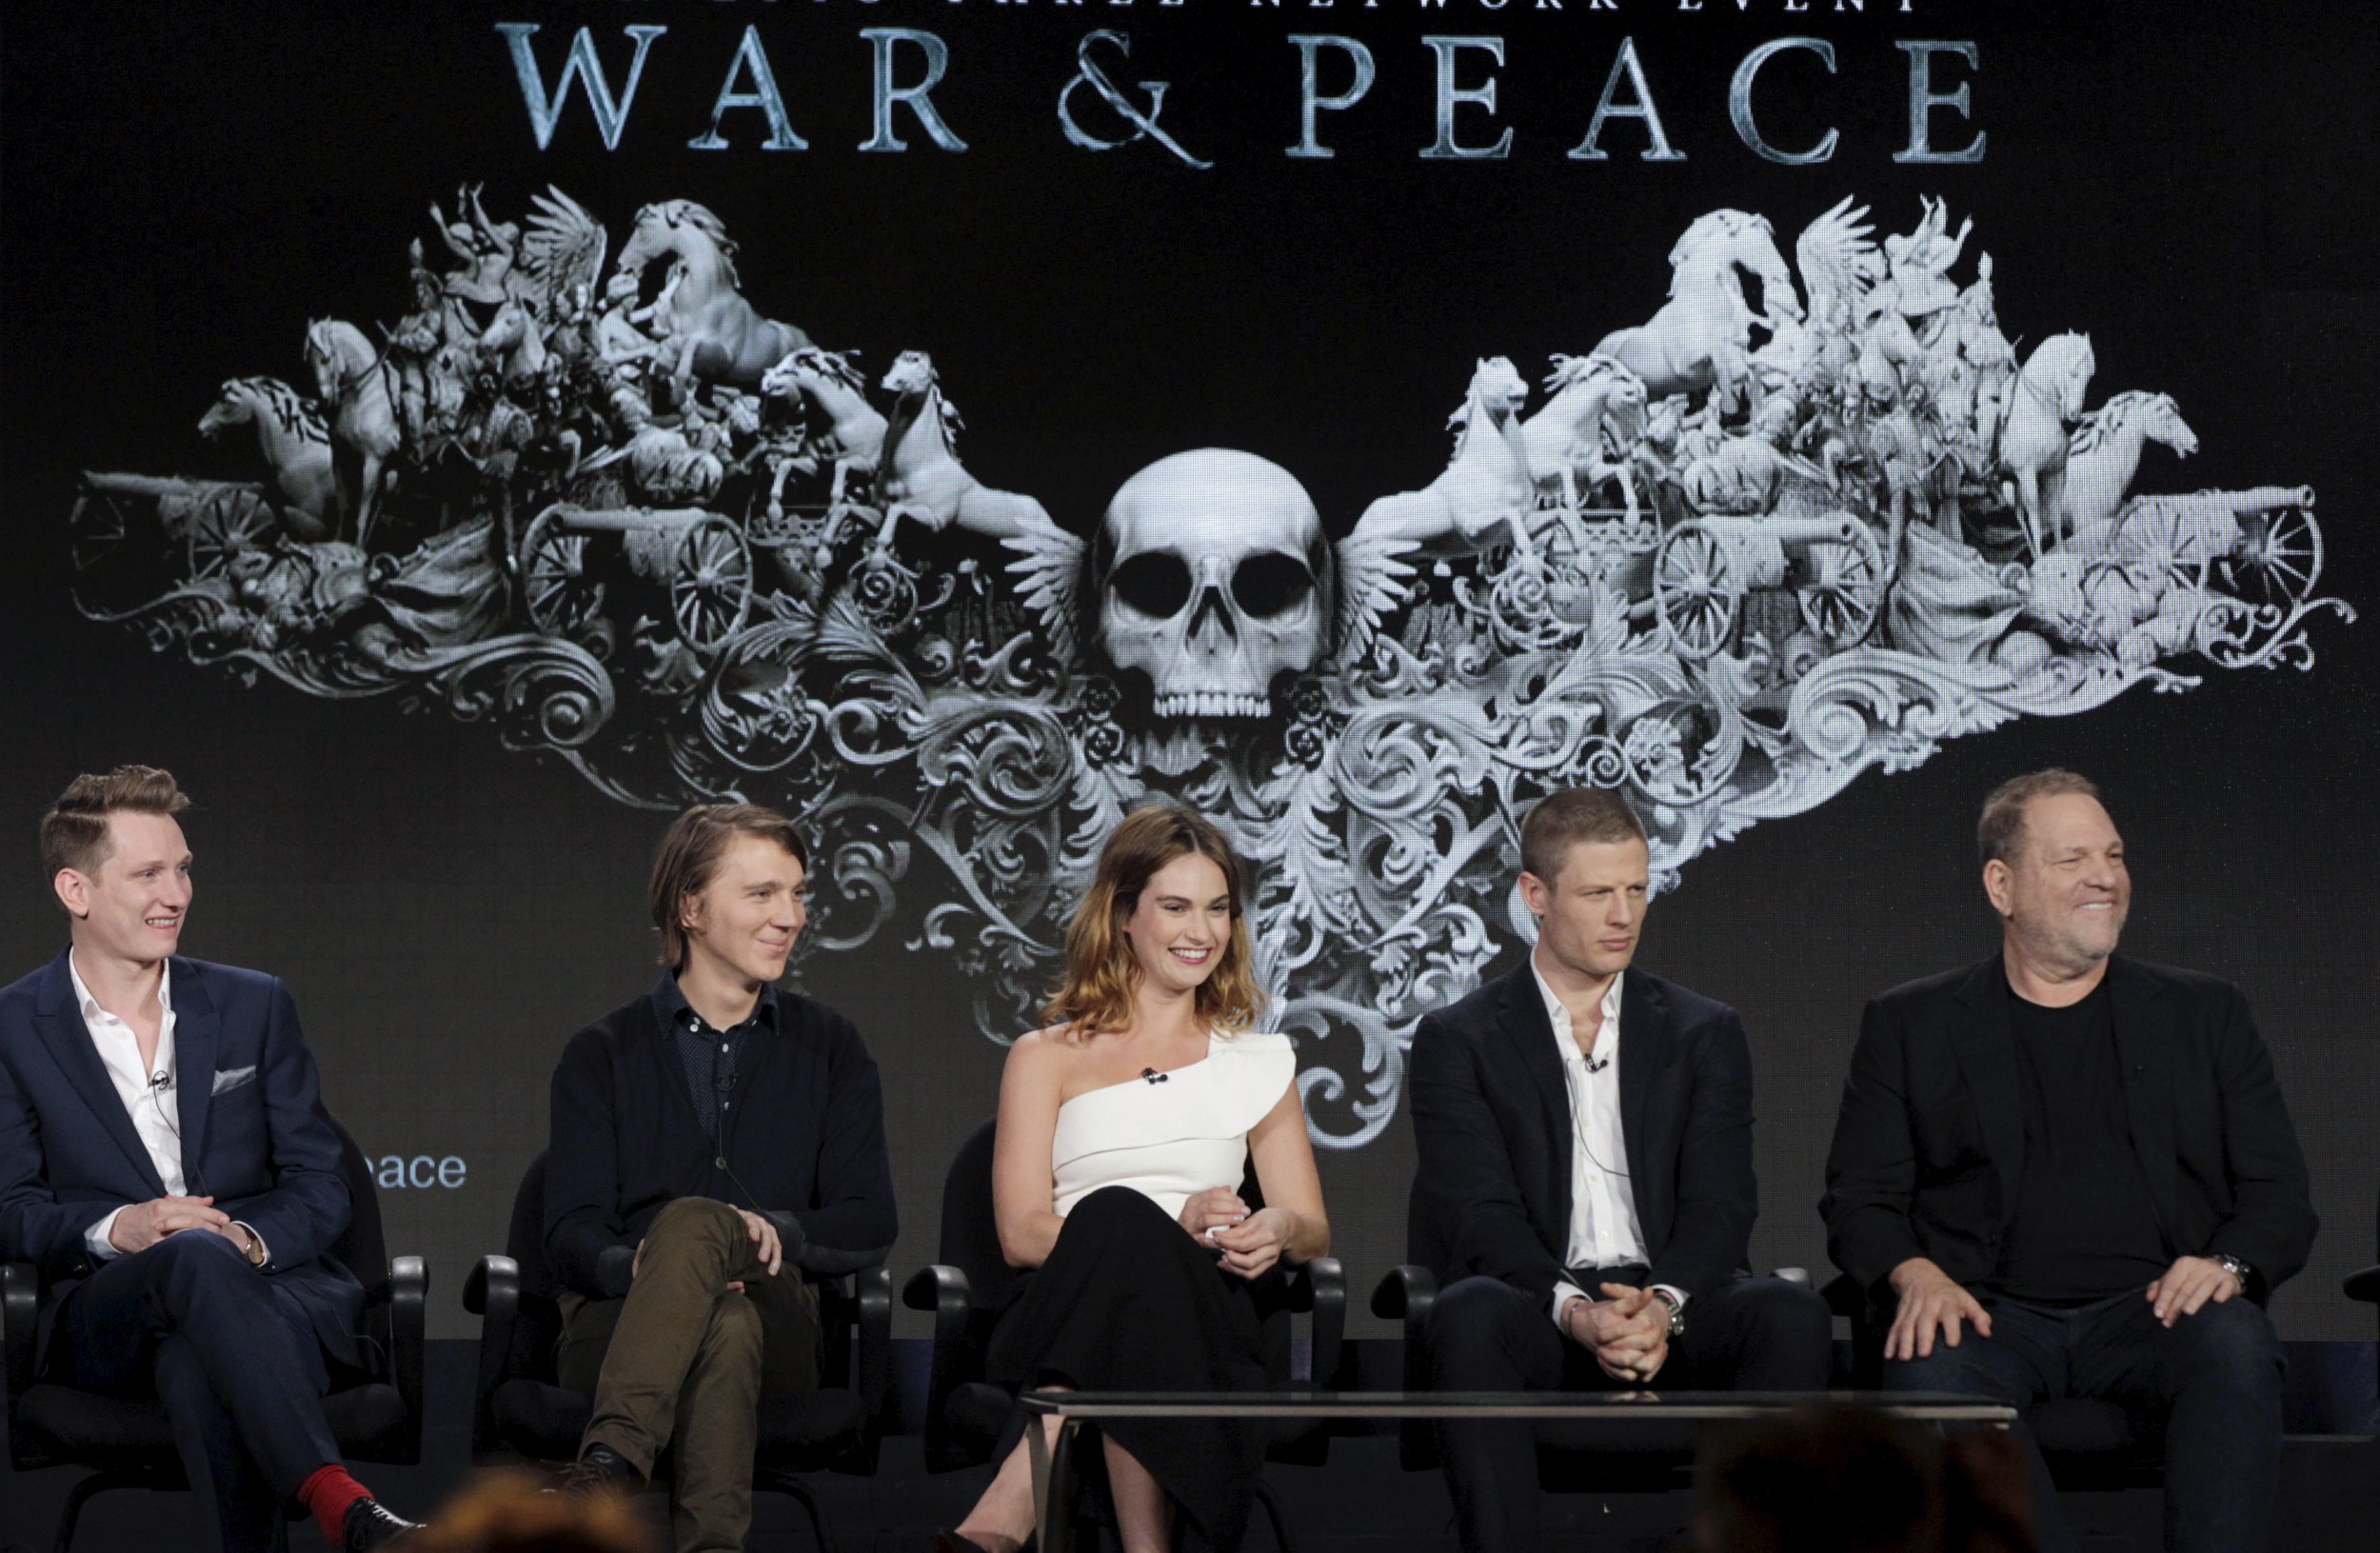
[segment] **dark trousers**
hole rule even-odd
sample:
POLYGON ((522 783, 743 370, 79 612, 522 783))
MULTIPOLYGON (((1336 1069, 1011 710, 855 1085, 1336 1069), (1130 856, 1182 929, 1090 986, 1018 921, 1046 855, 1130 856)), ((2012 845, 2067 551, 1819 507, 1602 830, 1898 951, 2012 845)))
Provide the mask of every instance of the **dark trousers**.
POLYGON ((342 1460, 320 1404, 328 1383, 326 1362, 309 1324, 227 1238, 205 1230, 187 1230, 103 1264, 66 1298, 57 1312, 47 1363, 48 1375, 71 1387, 125 1397, 153 1396, 162 1404, 204 1523, 216 1525, 225 1553, 283 1546, 282 1509, 307 1476, 342 1460))
MULTIPOLYGON (((1744 1278, 1693 1297, 1686 1308, 1686 1332, 1672 1347, 1656 1384, 1680 1389, 1824 1390, 1832 1364, 1832 1317, 1822 1299, 1808 1288, 1775 1278, 1744 1278)), ((1430 1314, 1428 1341, 1434 1389, 1448 1391, 1589 1390, 1621 1386, 1597 1367, 1591 1353, 1562 1335, 1549 1307, 1497 1279, 1474 1276, 1440 1292, 1430 1314)), ((1441 1455, 1465 1553, 1528 1553, 1538 1546, 1538 1489, 1533 1424, 1527 1421, 1444 1422, 1438 1429, 1441 1455)), ((1575 1278, 1582 1289, 1594 1290, 1608 1275, 1593 1271, 1575 1278)), ((1641 1287, 1643 1269, 1624 1269, 1612 1279, 1641 1287)))
POLYGON ((569 1302, 557 1366, 560 1385, 594 1397, 594 1409, 581 1446, 603 1443, 648 1477, 664 1449, 671 1450, 672 1535, 679 1553, 742 1550, 749 1523, 759 1398, 817 1389, 822 1353, 816 1294, 789 1264, 772 1278, 757 1264, 744 1221, 733 1208, 710 1199, 674 1200, 659 1212, 647 1232, 635 1282, 625 1299, 569 1302))
MULTIPOLYGON (((2165 1544, 2176 1553, 2234 1553, 2270 1544, 2282 1442, 2283 1362, 2279 1341, 2264 1309, 2242 1299, 2209 1304, 2167 1329, 2158 1323, 2143 1292, 2135 1290, 2069 1310, 1983 1296, 1993 1325, 1989 1339, 1967 1330, 1956 1348, 1938 1344, 1929 1358, 1885 1364, 1883 1384, 1889 1389, 1961 1392, 1997 1397, 2020 1407, 2055 1397, 2095 1398, 2166 1419, 2165 1544)), ((2044 1553, 2064 1553, 2076 1545, 2030 1433, 2038 1543, 2044 1553)))

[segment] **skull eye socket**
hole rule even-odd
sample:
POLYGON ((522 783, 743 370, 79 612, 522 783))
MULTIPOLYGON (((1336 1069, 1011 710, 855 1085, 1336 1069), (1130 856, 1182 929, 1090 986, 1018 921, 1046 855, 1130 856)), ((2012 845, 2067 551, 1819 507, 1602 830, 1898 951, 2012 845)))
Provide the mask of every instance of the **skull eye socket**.
POLYGON ((1110 575, 1109 584, 1120 601, 1140 613, 1160 618, 1172 617, 1188 606, 1192 589, 1192 575, 1184 559, 1171 552, 1152 551, 1136 555, 1118 566, 1110 575))
POLYGON ((1231 585, 1232 598, 1241 611, 1253 619, 1269 620, 1283 615, 1302 603, 1315 587, 1310 568, 1299 558, 1279 552, 1266 552, 1244 559, 1235 570, 1231 585))

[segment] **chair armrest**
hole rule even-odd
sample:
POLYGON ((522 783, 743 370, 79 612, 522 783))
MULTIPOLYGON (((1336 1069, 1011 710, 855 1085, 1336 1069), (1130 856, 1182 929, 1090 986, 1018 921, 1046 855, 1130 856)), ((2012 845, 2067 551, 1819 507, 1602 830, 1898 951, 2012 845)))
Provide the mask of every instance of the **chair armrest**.
POLYGON ((426 1312, 428 1285, 426 1261, 417 1255, 390 1258, 388 1287, 391 1377, 406 1411, 405 1453, 398 1464, 418 1464, 421 1459, 425 1413, 426 1312))
POLYGON ((517 1261, 506 1255, 486 1255, 480 1259, 467 1277, 462 1299, 466 1312, 482 1317, 471 1428, 471 1450, 474 1461, 482 1461, 503 1446, 491 1406, 494 1394, 506 1380, 519 1310, 521 1277, 517 1261))
POLYGON ((881 1264, 859 1271, 853 1277, 858 1342, 856 1364, 858 1387, 866 1413, 861 1446, 838 1465, 845 1472, 873 1476, 878 1467, 881 1441, 892 1400, 893 1370, 891 1275, 888 1268, 881 1264))
POLYGON ((950 1471, 972 1463, 951 1436, 947 1414, 950 1398, 959 1385, 972 1379, 973 1357, 969 1347, 970 1290, 966 1273, 953 1265, 936 1264, 922 1269, 905 1284, 902 1297, 907 1309, 932 1311, 935 1317, 923 1436, 925 1461, 929 1471, 950 1471))
POLYGON ((1346 1307, 1346 1281, 1342 1264, 1337 1258, 1318 1256, 1295 1270, 1298 1304, 1310 1311, 1310 1381, 1318 1386, 1339 1389, 1349 1384, 1349 1352, 1345 1340, 1346 1307))
POLYGON ((1403 1383, 1408 1391, 1427 1390, 1429 1374, 1426 1353, 1427 1324, 1438 1290, 1434 1272, 1417 1264, 1402 1264, 1393 1268, 1375 1288, 1370 1302, 1372 1313, 1378 1318, 1402 1321, 1404 1330, 1403 1383))
POLYGON ((2343 1289, 2348 1298, 2364 1303, 2380 1304, 2380 1265, 2373 1265, 2351 1274, 2344 1281, 2343 1289))
MULTIPOLYGON (((1375 1317, 1403 1322, 1401 1385, 1407 1393, 1417 1393, 1430 1390, 1431 1374, 1427 1345, 1428 1323, 1438 1288, 1434 1271, 1411 1263, 1394 1267, 1374 1289, 1369 1305, 1375 1317)), ((1409 1420, 1398 1427, 1400 1465, 1407 1471, 1425 1470, 1438 1464, 1433 1431, 1427 1424, 1409 1420)))
POLYGON ((30 1262, 10 1262, 0 1265, 0 1335, 4 1335, 6 1355, 6 1408, 0 1410, 0 1417, 13 1410, 13 1404, 33 1383, 34 1346, 37 1329, 40 1294, 39 1269, 30 1262))

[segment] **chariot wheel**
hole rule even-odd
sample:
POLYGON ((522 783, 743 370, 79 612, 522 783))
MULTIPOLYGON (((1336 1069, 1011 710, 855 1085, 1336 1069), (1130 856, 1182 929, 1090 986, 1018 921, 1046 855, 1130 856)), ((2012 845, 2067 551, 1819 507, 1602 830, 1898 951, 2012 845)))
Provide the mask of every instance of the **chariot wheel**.
POLYGON ((2307 597, 2320 574, 2325 555, 2320 530, 2312 515, 2294 506, 2251 515, 2243 520, 2242 541, 2225 564, 2244 602, 2260 607, 2292 604, 2307 597))
POLYGON ((1806 547, 1799 565, 1801 577, 1794 588, 1803 622, 1814 635, 1837 649, 1862 641, 1874 627, 1885 592, 1884 559, 1872 527, 1855 519, 1847 524, 1843 539, 1814 542, 1806 547))
POLYGON ((589 535, 570 531, 552 508, 533 520, 522 543, 521 580, 526 608, 533 624, 546 636, 574 637, 598 617, 605 597, 604 584, 588 574, 589 535))
POLYGON ((1734 632, 1743 590, 1738 568, 1720 537, 1698 521, 1687 521, 1671 529, 1660 542, 1654 558, 1652 583, 1657 614, 1685 656, 1699 661, 1721 649, 1734 632))
POLYGON ((269 507, 256 491, 228 486, 200 496, 191 512, 187 545, 190 578, 195 580, 223 574, 237 556, 263 544, 277 523, 269 507))
POLYGON ((672 615, 684 642, 698 652, 712 653, 734 636, 749 612, 753 589, 753 565, 744 533, 724 518, 711 513, 684 532, 676 547, 677 565, 669 583, 672 615))

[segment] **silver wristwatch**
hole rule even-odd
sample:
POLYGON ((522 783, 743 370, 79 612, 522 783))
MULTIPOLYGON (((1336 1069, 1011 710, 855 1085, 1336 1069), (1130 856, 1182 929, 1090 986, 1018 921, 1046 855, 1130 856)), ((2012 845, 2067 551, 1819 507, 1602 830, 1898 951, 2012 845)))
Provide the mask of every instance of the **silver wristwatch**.
POLYGON ((1685 1328, 1685 1320, 1681 1304, 1665 1289, 1656 1287, 1653 1291, 1654 1297, 1668 1306, 1669 1314, 1668 1340, 1674 1342, 1682 1338, 1685 1328))
POLYGON ((2225 1270, 2232 1275, 2237 1281, 2243 1295, 2250 1289, 2253 1273, 2253 1267, 2245 1261, 2230 1253, 2214 1253, 2213 1260, 2225 1270))

